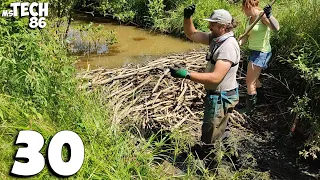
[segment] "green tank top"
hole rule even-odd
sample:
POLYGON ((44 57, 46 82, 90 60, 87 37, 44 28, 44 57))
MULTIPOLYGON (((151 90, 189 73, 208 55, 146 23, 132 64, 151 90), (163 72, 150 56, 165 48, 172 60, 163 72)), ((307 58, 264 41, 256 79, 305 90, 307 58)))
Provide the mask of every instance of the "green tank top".
MULTIPOLYGON (((270 28, 261 22, 261 19, 252 29, 249 34, 248 39, 249 45, 249 49, 264 52, 271 52, 270 37, 270 28)), ((246 29, 248 29, 250 25, 250 18, 247 22, 246 29)))

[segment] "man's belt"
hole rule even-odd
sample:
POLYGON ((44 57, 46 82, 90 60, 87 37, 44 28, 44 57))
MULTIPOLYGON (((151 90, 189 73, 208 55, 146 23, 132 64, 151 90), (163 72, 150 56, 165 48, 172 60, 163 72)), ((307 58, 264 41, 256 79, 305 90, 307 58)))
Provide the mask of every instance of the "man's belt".
POLYGON ((220 92, 222 91, 210 90, 206 90, 208 95, 219 95, 220 97, 221 93, 225 93, 226 96, 230 96, 238 94, 237 93, 236 89, 233 89, 228 91, 224 91, 220 92))

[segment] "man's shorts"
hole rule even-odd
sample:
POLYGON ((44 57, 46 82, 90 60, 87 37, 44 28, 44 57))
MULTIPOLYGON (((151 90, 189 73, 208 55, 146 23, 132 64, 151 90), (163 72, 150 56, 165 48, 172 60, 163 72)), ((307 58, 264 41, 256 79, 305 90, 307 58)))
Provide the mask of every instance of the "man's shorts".
POLYGON ((272 55, 272 52, 269 52, 267 53, 259 51, 251 50, 251 53, 249 57, 249 61, 250 61, 255 65, 264 69, 266 69, 268 67, 268 63, 272 55))
POLYGON ((225 91, 221 91, 221 95, 214 95, 207 93, 207 94, 204 101, 204 106, 205 106, 203 122, 202 128, 202 132, 201 141, 207 144, 211 144, 222 136, 225 131, 229 119, 230 113, 237 103, 238 103, 239 99, 238 88, 236 88, 234 93, 231 95, 225 91))

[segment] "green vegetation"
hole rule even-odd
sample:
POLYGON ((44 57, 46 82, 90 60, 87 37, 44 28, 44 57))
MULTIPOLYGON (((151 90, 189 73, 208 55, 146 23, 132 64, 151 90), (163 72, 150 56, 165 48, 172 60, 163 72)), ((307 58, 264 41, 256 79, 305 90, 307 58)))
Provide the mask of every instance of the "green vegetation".
MULTIPOLYGON (((54 37, 45 30, 31 30, 27 28, 25 20, 21 19, 9 20, 1 19, 0 26, 0 66, 1 70, 0 111, 1 136, 0 141, 0 178, 6 180, 14 161, 13 157, 18 147, 13 145, 20 130, 33 130, 42 134, 46 143, 41 152, 45 155, 49 140, 59 131, 68 129, 77 133, 82 139, 85 145, 85 160, 81 170, 73 178, 78 179, 126 179, 136 177, 142 177, 146 179, 159 179, 160 174, 151 164, 153 157, 152 151, 148 150, 149 146, 146 142, 140 146, 136 146, 129 133, 122 133, 119 128, 111 127, 105 105, 102 104, 100 95, 91 95, 77 89, 77 83, 75 79, 75 70, 72 64, 75 59, 68 57, 62 44, 58 43, 54 37)), ((36 177, 40 179, 52 179, 53 177, 46 168, 36 177)))
MULTIPOLYGON (((280 77, 285 78, 288 83, 290 89, 293 89, 295 99, 295 103, 292 103, 292 113, 296 114, 305 126, 306 133, 309 138, 305 145, 311 151, 304 151, 303 155, 310 155, 317 159, 316 152, 320 152, 320 115, 319 111, 320 97, 319 83, 320 79, 320 42, 319 29, 320 19, 319 17, 320 11, 319 7, 320 1, 316 0, 303 0, 299 1, 291 0, 286 1, 277 1, 273 8, 273 13, 280 23, 281 28, 278 33, 273 33, 272 41, 273 53, 273 57, 269 71, 280 73, 280 77), (312 127, 310 131, 308 126, 312 127)), ((208 31, 207 26, 207 22, 201 19, 209 16, 214 9, 222 8, 227 9, 240 24, 235 31, 236 35, 240 35, 244 30, 246 18, 241 11, 241 1, 235 4, 226 1, 190 0, 181 0, 177 1, 169 0, 157 0, 153 1, 141 0, 118 1, 102 0, 95 4, 98 8, 100 13, 111 13, 120 20, 125 21, 134 21, 134 22, 164 33, 174 34, 183 37, 183 10, 187 5, 196 4, 196 11, 193 17, 194 23, 197 28, 203 31, 208 31), (121 11, 120 4, 126 8, 126 11, 121 11)), ((260 8, 268 3, 267 1, 260 1, 260 8)))
MULTIPOLYGON (((112 126, 109 118, 108 107, 103 101, 103 95, 99 91, 89 94, 77 88, 79 83, 75 76, 74 59, 68 55, 65 44, 61 40, 67 31, 74 8, 79 6, 90 9, 105 15, 110 15, 123 22, 131 21, 154 29, 161 32, 182 35, 183 7, 195 2, 188 0, 163 0, 149 1, 143 0, 113 1, 103 0, 93 3, 89 1, 66 1, 67 3, 51 0, 52 5, 56 19, 52 18, 51 23, 59 22, 54 27, 41 30, 32 30, 27 27, 28 19, 11 18, 0 18, 0 153, 0 179, 6 179, 13 162, 13 157, 18 147, 13 145, 20 130, 35 130, 43 135, 46 143, 41 152, 45 155, 49 140, 58 132, 66 129, 76 132, 83 140, 85 147, 85 161, 80 171, 71 178, 78 179, 168 179, 173 178, 192 179, 198 176, 196 171, 201 171, 203 178, 237 179, 258 177, 262 179, 269 179, 267 173, 258 173, 249 168, 234 172, 220 167, 218 172, 211 172, 198 166, 194 157, 190 155, 187 159, 187 173, 183 175, 172 177, 165 165, 155 162, 168 152, 162 150, 169 139, 173 145, 170 150, 170 154, 176 155, 186 149, 192 142, 184 135, 176 133, 164 138, 157 139, 155 135, 148 139, 143 138, 117 127, 112 126), (65 22, 62 36, 57 30, 65 22)), ((287 80, 295 98, 291 109, 303 123, 304 128, 312 127, 308 130, 308 139, 305 144, 306 149, 300 153, 306 157, 320 158, 316 155, 320 150, 320 67, 320 40, 319 31, 320 17, 319 0, 304 0, 298 1, 288 0, 275 3, 274 14, 279 20, 281 25, 281 31, 273 36, 272 43, 274 50, 274 56, 270 69, 276 70, 287 80)), ((240 4, 229 4, 223 1, 198 0, 196 13, 194 17, 195 25, 202 30, 207 30, 207 24, 201 19, 209 16, 213 9, 222 8, 228 9, 241 24, 237 30, 237 34, 243 33, 245 17, 241 12, 240 4)), ((43 179, 50 179, 54 177, 46 167, 36 178, 43 179)), ((6 9, 12 0, 5 0, 0 3, 0 10, 6 9)), ((114 38, 109 40, 114 43, 114 38)))
MULTIPOLYGON (((85 24, 73 25, 67 36, 66 41, 68 45, 68 49, 73 53, 89 53, 101 51, 101 49, 104 45, 105 49, 107 49, 106 47, 111 45, 117 43, 116 35, 114 31, 107 31, 102 25, 94 26, 92 22, 88 24, 85 24)), ((103 51, 98 53, 104 53, 106 50, 103 51)))
POLYGON ((275 10, 275 12, 283 12, 276 14, 279 18, 282 28, 280 32, 273 37, 272 42, 275 56, 274 57, 273 64, 274 69, 279 69, 282 76, 286 78, 289 83, 289 86, 293 91, 295 99, 291 109, 292 113, 295 113, 299 120, 302 121, 301 125, 303 130, 308 137, 308 139, 305 144, 306 149, 301 152, 305 157, 310 156, 317 160, 320 150, 320 115, 319 111, 320 99, 320 48, 319 44, 320 42, 319 29, 320 17, 319 19, 320 9, 315 7, 320 6, 320 1, 315 0, 311 1, 303 0, 301 1, 285 1, 280 3, 275 10))

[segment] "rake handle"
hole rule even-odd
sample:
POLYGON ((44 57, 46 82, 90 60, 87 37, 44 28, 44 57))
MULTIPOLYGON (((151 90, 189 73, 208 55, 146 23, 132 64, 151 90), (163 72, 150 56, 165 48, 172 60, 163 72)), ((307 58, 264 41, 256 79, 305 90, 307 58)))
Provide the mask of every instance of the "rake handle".
MULTIPOLYGON (((265 14, 264 11, 262 11, 255 20, 245 32, 244 34, 239 37, 239 41, 244 37, 249 34, 249 33, 252 29, 263 16, 265 14)), ((273 0, 270 4, 271 7, 275 2, 277 0, 273 0)))

